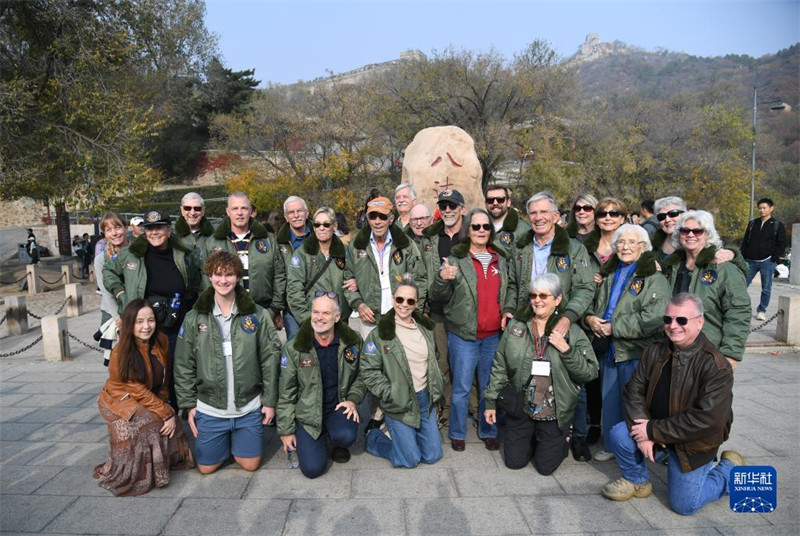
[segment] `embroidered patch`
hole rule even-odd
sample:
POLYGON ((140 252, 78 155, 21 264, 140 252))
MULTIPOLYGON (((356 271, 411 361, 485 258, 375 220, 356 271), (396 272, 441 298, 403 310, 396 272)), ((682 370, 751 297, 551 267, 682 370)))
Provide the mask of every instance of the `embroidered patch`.
POLYGON ((402 283, 403 279, 402 276, 396 274, 395 279, 398 283, 402 283))
POLYGON ((312 267, 316 266, 317 262, 317 259, 315 258, 311 258, 310 261, 310 263, 312 267))
POLYGON ((644 285, 644 280, 641 278, 635 278, 631 283, 629 288, 629 292, 634 295, 638 295, 642 292, 644 285))
POLYGON ((126 270, 130 270, 132 271, 137 269, 138 264, 137 262, 129 261, 125 263, 125 268, 126 270))
POLYGON ((396 265, 400 265, 403 261, 403 255, 401 250, 397 250, 393 255, 393 260, 395 264, 396 265))
POLYGON ((294 255, 291 259, 290 261, 290 265, 293 267, 299 267, 300 265, 300 259, 298 255, 294 255))
POLYGON ((499 239, 500 243, 504 245, 510 245, 513 241, 514 238, 513 233, 505 231, 501 233, 500 232, 499 239))
POLYGON ((254 333, 258 328, 258 321, 256 317, 252 315, 248 315, 241 319, 241 326, 243 330, 247 333, 254 333))
POLYGON ((718 275, 716 271, 712 269, 707 269, 702 275, 700 280, 702 284, 706 285, 710 285, 716 282, 718 275))
POLYGON ((518 253, 516 257, 517 262, 522 260, 522 253, 518 253))
POLYGON ((432 244, 426 243, 424 246, 424 252, 428 252, 432 251, 432 244))
POLYGON ((346 348, 344 352, 344 358, 347 362, 352 363, 358 358, 358 348, 354 345, 353 345, 346 348))
POLYGON ((180 328, 178 333, 178 337, 182 338, 184 337, 185 329, 185 324, 182 324, 180 328))
POLYGON ((377 353, 377 349, 375 343, 371 341, 365 345, 365 351, 367 354, 374 355, 377 353))
POLYGON ((290 251, 289 247, 285 245, 280 245, 279 248, 280 253, 284 256, 288 255, 290 252, 290 251))
POLYGON ((524 329, 520 326, 516 326, 511 329, 511 334, 517 337, 522 337, 524 333, 524 329))
POLYGON ((222 251, 223 249, 223 247, 218 245, 215 245, 212 249, 213 252, 222 251))
POLYGON ((285 368, 288 364, 288 358, 285 353, 282 353, 281 355, 280 364, 281 368, 285 368))
POLYGON ((337 267, 341 270, 344 270, 346 267, 346 262, 344 258, 335 258, 335 263, 337 267))
POLYGON ((257 251, 263 254, 266 254, 269 250, 269 244, 268 240, 264 239, 259 239, 255 241, 255 246, 257 251))
POLYGON ((358 250, 357 253, 357 257, 358 259, 362 259, 367 257, 367 254, 365 250, 358 250))
POLYGON ((307 358, 302 358, 300 361, 300 367, 303 368, 312 368, 314 365, 314 360, 309 357, 305 357, 307 358))
POLYGON ((559 256, 556 261, 556 267, 559 272, 567 272, 571 266, 571 262, 569 256, 559 256))
POLYGON ((208 325, 204 323, 199 323, 198 326, 198 331, 202 333, 204 333, 208 332, 208 325))
POLYGON ((387 344, 383 346, 383 353, 385 354, 389 354, 391 353, 391 349, 390 345, 387 344))

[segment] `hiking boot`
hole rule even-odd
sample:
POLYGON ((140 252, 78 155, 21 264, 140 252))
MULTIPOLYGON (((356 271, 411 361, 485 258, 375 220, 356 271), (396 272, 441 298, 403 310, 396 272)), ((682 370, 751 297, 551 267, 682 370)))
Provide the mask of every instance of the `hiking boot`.
POLYGON ((624 478, 625 477, 621 477, 616 480, 608 483, 602 488, 602 495, 609 499, 617 501, 626 501, 633 497, 642 498, 648 497, 652 492, 652 483, 649 481, 639 484, 635 484, 624 478))

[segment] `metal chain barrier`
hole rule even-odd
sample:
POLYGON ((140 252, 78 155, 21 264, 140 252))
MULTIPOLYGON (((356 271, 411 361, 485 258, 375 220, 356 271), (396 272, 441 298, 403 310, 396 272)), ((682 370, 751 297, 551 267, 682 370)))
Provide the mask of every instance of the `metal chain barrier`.
POLYGON ((0 284, 4 285, 11 285, 16 284, 21 282, 27 278, 27 273, 20 278, 14 281, 6 283, 7 282, 0 282, 0 284))
POLYGON ((5 322, 7 318, 8 317, 4 316, 0 319, 0 327, 4 322, 5 324, 5 322))
POLYGON ((774 315, 759 325, 753 328, 748 332, 751 333, 761 329, 776 319, 778 315, 782 313, 783 311, 784 310, 780 309, 774 315))
POLYGON ((66 274, 62 273, 61 277, 60 277, 55 281, 52 282, 47 280, 41 276, 38 276, 40 280, 47 284, 51 285, 55 285, 59 283, 61 280, 65 278, 66 274))
POLYGON ((43 335, 41 335, 31 343, 19 349, 9 353, 0 354, 0 358, 9 357, 17 355, 22 353, 28 350, 43 340, 43 335))
POLYGON ((69 296, 54 313, 44 314, 40 316, 28 310, 27 314, 33 318, 41 321, 43 316, 57 315, 63 310, 66 305, 71 299, 69 296))
POLYGON ((72 275, 75 279, 82 280, 88 280, 90 276, 82 277, 74 274, 74 271, 72 275))
POLYGON ((94 350, 102 353, 103 349, 85 342, 78 338, 70 332, 67 329, 67 334, 70 338, 74 340, 80 344, 91 350, 94 350))

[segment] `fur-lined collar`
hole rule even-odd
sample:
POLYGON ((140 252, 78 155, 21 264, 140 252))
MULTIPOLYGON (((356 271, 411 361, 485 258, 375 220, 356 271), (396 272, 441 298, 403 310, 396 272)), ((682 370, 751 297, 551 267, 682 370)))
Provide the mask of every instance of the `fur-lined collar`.
MULTIPOLYGON (((658 271, 657 268, 655 258, 651 251, 644 251, 638 260, 635 272, 634 277, 648 277, 654 274, 658 271)), ((600 274, 607 275, 614 273, 619 263, 618 255, 612 255, 610 259, 600 267, 600 274)))
MULTIPOLYGON (((290 244, 291 238, 291 228, 288 222, 285 222, 279 229, 276 235, 276 240, 278 244, 290 244)), ((309 235, 306 239, 306 241, 314 235, 313 230, 313 224, 310 220, 306 220, 305 226, 309 231, 309 235)))
POLYGON ((668 238, 667 234, 660 228, 656 231, 651 239, 651 243, 653 250, 660 250, 665 242, 668 238))
MULTIPOLYGON (((713 263, 717 250, 716 246, 710 245, 701 251, 697 258, 695 265, 698 267, 705 267, 713 263)), ((678 249, 665 260, 664 262, 669 265, 676 266, 683 264, 686 259, 686 252, 682 249, 678 249)))
POLYGON ((599 230, 596 226, 584 239, 583 244, 586 247, 587 251, 590 255, 594 255, 596 253, 599 246, 601 236, 599 230))
MULTIPOLYGON (((254 239, 268 238, 268 231, 264 226, 253 218, 250 218, 248 226, 252 233, 251 238, 254 239)), ((231 226, 229 218, 225 218, 218 226, 213 235, 214 239, 228 240, 231 233, 231 226)))
MULTIPOLYGON (((406 234, 396 225, 392 223, 389 228, 394 246, 399 249, 404 249, 410 246, 410 240, 406 234)), ((361 229, 352 242, 355 249, 362 250, 366 249, 368 247, 371 233, 371 227, 367 224, 361 229)))
MULTIPOLYGON (((382 340, 393 340, 396 336, 396 324, 395 319, 396 313, 394 309, 392 309, 382 316, 377 324, 378 334, 382 340)), ((419 324, 429 330, 433 330, 435 326, 434 322, 415 311, 411 317, 419 324)))
MULTIPOLYGON (((315 233, 312 232, 304 241, 301 246, 304 252, 312 256, 316 255, 320 252, 319 243, 315 233)), ((333 233, 329 252, 331 257, 338 258, 345 258, 345 247, 341 240, 333 233)))
MULTIPOLYGON (((235 291, 235 301, 237 313, 245 315, 256 313, 256 306, 249 294, 244 288, 237 284, 235 291)), ((208 314, 212 314, 215 303, 214 298, 215 293, 213 288, 208 288, 200 294, 193 308, 201 313, 208 314)))
MULTIPOLYGON (((314 348, 314 334, 310 318, 307 318, 300 326, 297 334, 295 337, 293 344, 294 349, 301 352, 311 352, 314 348)), ((347 319, 341 319, 335 326, 335 332, 338 334, 340 343, 346 346, 350 346, 361 342, 361 337, 347 325, 347 319)))
MULTIPOLYGON (((144 233, 130 243, 129 250, 136 257, 141 258, 145 256, 150 246, 149 242, 148 242, 144 233)), ((168 240, 169 246, 170 248, 179 250, 185 253, 189 253, 192 251, 182 244, 181 240, 177 240, 171 235, 168 240)))
POLYGON ((501 227, 500 231, 515 232, 519 224, 520 218, 518 211, 515 208, 511 207, 508 211, 501 227))
MULTIPOLYGON (((187 237, 191 232, 188 224, 185 220, 183 216, 180 216, 175 225, 175 234, 181 237, 187 237)), ((200 228, 199 232, 200 236, 211 236, 214 232, 213 224, 204 216, 200 219, 200 228)))
MULTIPOLYGON (((566 230, 556 224, 554 228, 555 232, 551 249, 551 255, 569 255, 570 243, 570 238, 566 230)), ((522 249, 531 244, 534 239, 534 233, 531 228, 517 243, 517 248, 522 249)))
MULTIPOLYGON (((451 251, 451 255, 459 259, 466 258, 469 253, 469 242, 462 242, 452 247, 451 251)), ((498 248, 494 242, 490 242, 487 246, 492 253, 497 253, 501 257, 506 258, 507 256, 504 250, 498 248)))
POLYGON ((570 219, 565 228, 570 238, 577 239, 579 228, 576 221, 574 219, 570 219))
MULTIPOLYGON (((528 302, 519 309, 517 311, 514 316, 515 319, 524 323, 527 324, 533 319, 533 311, 529 299, 528 302)), ((561 318, 561 313, 564 307, 565 300, 562 300, 557 309, 546 322, 545 331, 545 335, 549 335, 557 323, 561 318)))
POLYGON ((423 237, 432 237, 437 235, 441 233, 444 229, 444 224, 443 220, 437 220, 423 230, 423 237))

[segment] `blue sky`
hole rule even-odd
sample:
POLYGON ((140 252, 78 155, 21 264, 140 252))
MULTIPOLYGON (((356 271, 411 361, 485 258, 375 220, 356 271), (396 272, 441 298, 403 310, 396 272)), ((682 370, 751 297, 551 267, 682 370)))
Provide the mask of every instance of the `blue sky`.
POLYGON ((598 33, 602 42, 617 40, 649 50, 660 48, 702 56, 721 56, 727 54, 745 54, 756 57, 774 53, 800 41, 800 0, 632 1, 549 0, 505 1, 330 1, 207 0, 206 24, 219 38, 219 47, 226 65, 235 70, 256 68, 255 76, 263 82, 288 83, 325 76, 328 70, 340 73, 368 64, 396 59, 403 50, 418 49, 427 54, 450 47, 486 51, 493 47, 509 58, 535 39, 544 39, 561 56, 568 57, 575 53, 588 33, 598 33))

